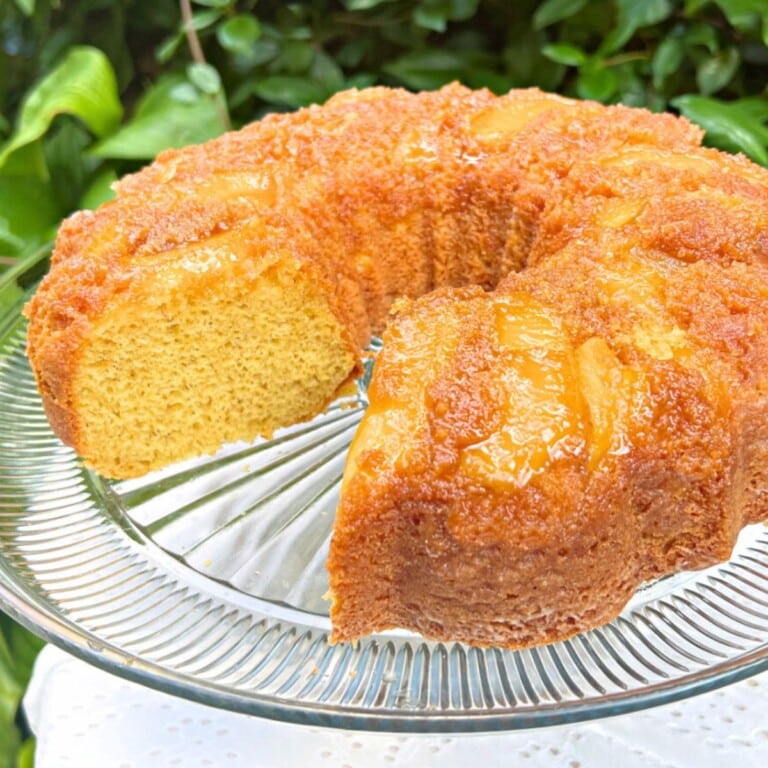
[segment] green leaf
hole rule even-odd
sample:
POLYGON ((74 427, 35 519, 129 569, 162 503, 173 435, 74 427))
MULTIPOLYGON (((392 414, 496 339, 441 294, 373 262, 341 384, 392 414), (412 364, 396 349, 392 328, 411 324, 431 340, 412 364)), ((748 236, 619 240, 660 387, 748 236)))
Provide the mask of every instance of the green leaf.
POLYGON ((606 38, 599 50, 603 53, 613 52, 623 47, 634 35, 637 30, 641 28, 656 25, 670 16, 674 10, 671 0, 616 0, 617 12, 616 25, 606 38))
POLYGON ((33 176, 46 183, 50 180, 43 147, 44 142, 41 138, 22 147, 10 154, 0 171, 1 175, 33 176))
MULTIPOLYGON (((167 64, 173 57, 186 39, 185 31, 183 27, 177 29, 170 35, 163 40, 155 49, 155 57, 158 63, 163 64, 167 64)), ((221 19, 222 13, 220 10, 210 10, 193 13, 190 26, 193 30, 200 31, 208 28, 221 19)))
MULTIPOLYGON (((22 683, 17 676, 13 657, 4 632, 11 626, 10 619, 2 615, 2 622, 0 634, 0 723, 6 723, 13 722, 23 689, 22 683)), ((13 282, 13 286, 20 296, 22 290, 13 282)), ((4 303, 7 299, 3 291, 3 297, 4 303)))
POLYGON ((691 17, 698 13, 701 9, 710 4, 713 0, 685 0, 684 5, 683 12, 686 17, 691 17))
POLYGON ((327 91, 328 95, 341 89, 344 87, 344 76, 343 72, 336 62, 328 54, 321 50, 318 50, 312 63, 310 70, 310 75, 313 80, 323 85, 327 91))
POLYGON ((33 15, 35 8, 35 0, 15 0, 15 2, 20 11, 26 16, 29 17, 33 15))
POLYGON ((183 31, 178 31, 164 40, 155 48, 155 57, 158 63, 165 64, 169 62, 174 55, 185 38, 183 31))
POLYGON ((233 4, 233 0, 193 0, 194 3, 198 5, 214 8, 225 8, 233 4))
POLYGON ((170 98, 182 104, 194 104, 200 99, 200 90, 187 80, 179 83, 171 88, 169 92, 170 98))
POLYGON ((310 66, 315 56, 316 49, 314 43, 308 41, 298 40, 288 40, 283 43, 282 49, 278 58, 275 62, 275 69, 280 69, 288 72, 292 74, 297 74, 306 72, 310 66))
POLYGON ((279 55, 280 51, 278 43, 274 40, 262 38, 254 42, 247 57, 248 64, 256 66, 266 63, 273 60, 279 55))
POLYGON ((573 16, 583 9, 588 0, 545 0, 545 2, 541 3, 533 15, 532 24, 534 29, 542 29, 562 20, 573 16))
POLYGON ((71 48, 60 64, 33 88, 24 100, 15 132, 0 153, 0 168, 11 153, 43 136, 56 116, 63 113, 69 113, 81 119, 96 136, 101 137, 111 132, 119 124, 122 114, 122 108, 118 97, 115 73, 106 55, 97 49, 89 47, 71 48))
POLYGON ((253 92, 266 102, 294 107, 299 107, 324 101, 328 95, 325 88, 318 83, 303 77, 274 75, 256 82, 253 86, 253 92))
MULTIPOLYGON (((12 693, 9 682, 10 669, 3 670, 3 664, 8 664, 3 659, 3 652, 0 648, 0 730, 3 726, 3 720, 13 721, 16 711, 14 703, 15 694, 12 693)), ((24 292, 14 281, 10 281, 7 285, 3 285, 0 291, 0 318, 2 318, 19 304, 24 297, 24 292)))
POLYGON ((220 134, 222 130, 220 118, 213 98, 206 94, 198 93, 196 99, 188 104, 171 97, 173 90, 188 81, 178 75, 164 75, 148 90, 138 105, 134 117, 115 133, 91 148, 90 153, 97 157, 144 160, 153 158, 162 150, 169 147, 180 147, 188 144, 202 142, 220 134))
POLYGON ((633 62, 625 62, 611 68, 617 78, 617 95, 611 101, 619 101, 626 106, 650 108, 655 111, 660 111, 666 109, 666 100, 662 97, 656 95, 652 90, 647 87, 647 77, 640 76, 633 62))
POLYGON ((222 47, 232 53, 247 56, 251 51, 253 45, 261 35, 261 26, 255 17, 244 14, 239 14, 228 19, 216 28, 217 40, 222 47))
POLYGON ((365 55, 369 52, 370 46, 370 41, 363 37, 359 37, 348 41, 336 52, 335 57, 336 62, 341 66, 351 68, 356 67, 360 65, 365 55))
POLYGON ((685 44, 680 34, 670 34, 661 41, 654 53, 651 60, 652 85, 658 90, 662 89, 667 78, 679 69, 685 57, 685 44))
POLYGON ((284 30, 283 37, 288 40, 296 40, 311 41, 314 39, 315 31, 310 26, 304 25, 300 25, 284 30))
POLYGON ((20 735, 13 721, 6 721, 0 720, 0 733, 4 737, 0 739, 0 765, 4 768, 12 768, 15 757, 18 753, 20 742, 20 735))
POLYGON ((15 675, 25 689, 31 677, 34 662, 39 652, 45 644, 44 641, 16 622, 10 621, 4 629, 14 661, 15 675))
POLYGON ((730 24, 734 27, 743 31, 757 28, 760 22, 761 17, 765 18, 768 13, 765 0, 715 0, 716 5, 720 8, 730 24))
POLYGON ((580 98, 593 100, 603 102, 607 102, 615 95, 618 85, 618 79, 615 73, 610 69, 600 67, 596 67, 581 71, 575 85, 580 98))
POLYGON ((698 65, 696 75, 697 84, 702 94, 710 95, 724 88, 733 78, 740 64, 740 54, 736 47, 731 47, 705 59, 698 65))
POLYGON ((16 757, 16 764, 15 768, 34 768, 35 740, 30 738, 25 741, 21 746, 16 757))
POLYGON ((542 34, 534 35, 527 33, 512 39, 502 53, 502 57, 506 70, 510 76, 513 86, 520 87, 535 85, 545 90, 556 90, 565 72, 565 66, 554 61, 544 56, 541 50, 544 39, 542 34))
POLYGON ((719 42, 717 33, 711 25, 704 23, 696 23, 690 25, 685 31, 683 37, 687 46, 691 47, 699 45, 707 48, 712 55, 719 50, 719 42))
MULTIPOLYGON (((21 741, 18 731, 15 727, 15 719, 23 693, 30 678, 33 662, 44 643, 0 611, 0 738, 0 759, 4 765, 10 766, 16 757, 21 741)), ((11 269, 2 281, 2 290, 0 290, 0 311, 15 304, 24 294, 17 282, 19 266, 26 268, 23 263, 11 269)))
POLYGON ((671 100, 672 105, 680 111, 687 118, 697 123, 705 130, 707 139, 716 146, 732 151, 742 152, 758 163, 768 166, 768 131, 753 115, 750 110, 737 103, 727 103, 708 97, 695 94, 687 94, 671 100))
POLYGON ((412 13, 413 22, 418 27, 442 33, 446 30, 448 22, 466 20, 475 15, 479 4, 478 0, 421 0, 412 13))
POLYGON ((221 79, 219 73, 212 65, 205 62, 193 62, 187 66, 187 75, 190 81, 202 92, 211 95, 217 94, 221 89, 221 79))
MULTIPOLYGON (((756 120, 760 123, 764 123, 768 121, 768 98, 759 96, 744 98, 732 103, 736 105, 741 109, 752 119, 756 120)), ((768 144, 768 129, 766 129, 767 133, 765 143, 768 144)))
MULTIPOLYGON (((207 29, 220 20, 222 16, 222 11, 213 9, 212 10, 196 12, 192 15, 191 24, 192 29, 196 31, 201 31, 207 29)), ((184 33, 183 27, 180 31, 184 33)))
POLYGON ((479 5, 479 0, 448 0, 450 8, 450 19, 453 21, 465 21, 473 17, 477 13, 479 5))
POLYGON ((441 33, 447 29, 448 15, 443 7, 431 7, 428 4, 422 3, 413 10, 413 21, 418 26, 430 30, 441 33))
POLYGON ((114 169, 110 167, 104 167, 92 178, 88 186, 80 200, 77 207, 81 209, 89 209, 94 210, 103 203, 114 198, 115 194, 112 185, 117 181, 118 177, 114 169))
POLYGON ((463 59, 455 53, 445 50, 428 49, 409 53, 383 67, 384 71, 400 79, 406 86, 421 90, 431 90, 461 78, 465 68, 463 59))
POLYGON ((83 125, 66 115, 51 131, 44 145, 46 163, 50 173, 50 185, 62 210, 73 210, 83 190, 86 178, 98 161, 84 154, 85 148, 91 144, 91 138, 83 125))
POLYGON ((344 0, 344 5, 349 11, 367 10, 383 4, 393 2, 393 0, 344 0))
POLYGON ((51 185, 34 175, 22 176, 7 173, 4 171, 0 173, 0 212, 6 223, 7 235, 16 240, 20 251, 49 239, 51 231, 57 224, 63 214, 56 199, 51 185))
MULTIPOLYGON (((54 244, 52 236, 48 241, 34 248, 28 248, 17 256, 14 263, 5 270, 0 276, 0 316, 11 310, 18 312, 20 303, 25 300, 25 290, 45 273, 54 244)), ((9 628, 14 622, 0 611, 0 634, 5 633, 7 639, 11 635, 9 628)), ((16 652, 11 648, 11 656, 16 652)), ((0 722, 0 734, 3 726, 0 722)))
POLYGON ((377 78, 375 74, 362 72, 351 76, 345 81, 345 87, 350 88, 362 89, 373 86, 377 83, 377 78))
POLYGON ((4 217, 0 216, 0 255, 17 255, 24 247, 24 241, 13 233, 10 228, 8 222, 4 217))
POLYGON ((587 60, 587 54, 582 50, 574 45, 567 43, 554 43, 546 45, 542 48, 542 54, 551 60, 569 66, 582 66, 587 60))

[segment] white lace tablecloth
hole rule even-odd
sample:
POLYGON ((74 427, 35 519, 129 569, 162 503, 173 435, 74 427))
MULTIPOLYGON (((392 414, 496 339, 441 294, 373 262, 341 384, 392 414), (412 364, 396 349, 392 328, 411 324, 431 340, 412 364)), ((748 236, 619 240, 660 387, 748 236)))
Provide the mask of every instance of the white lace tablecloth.
POLYGON ((104 672, 49 646, 40 655, 23 705, 37 739, 36 768, 152 768, 160 766, 231 768, 391 768, 397 766, 456 768, 466 766, 532 768, 548 767, 569 768, 732 768, 764 768, 768 763, 768 673, 677 703, 593 722, 498 734, 439 736, 374 734, 292 725, 218 710, 148 689, 104 672))

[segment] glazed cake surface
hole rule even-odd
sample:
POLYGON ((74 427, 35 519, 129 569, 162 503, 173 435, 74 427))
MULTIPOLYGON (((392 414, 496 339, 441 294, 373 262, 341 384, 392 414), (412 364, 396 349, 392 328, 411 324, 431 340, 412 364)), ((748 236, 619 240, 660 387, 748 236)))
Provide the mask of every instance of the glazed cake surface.
POLYGON ((110 477, 130 477, 310 418, 332 401, 360 371, 360 356, 372 333, 385 335, 369 392, 370 405, 349 452, 328 562, 334 642, 400 626, 436 639, 519 648, 551 642, 611 620, 643 581, 727 559, 741 527, 766 518, 768 328, 768 173, 745 159, 700 147, 701 132, 682 119, 619 106, 607 107, 526 90, 500 97, 454 85, 425 95, 380 88, 338 94, 325 105, 271 117, 203 145, 164 153, 150 167, 118 183, 115 201, 63 223, 50 271, 29 306, 29 354, 48 416, 57 434, 98 471, 110 477))

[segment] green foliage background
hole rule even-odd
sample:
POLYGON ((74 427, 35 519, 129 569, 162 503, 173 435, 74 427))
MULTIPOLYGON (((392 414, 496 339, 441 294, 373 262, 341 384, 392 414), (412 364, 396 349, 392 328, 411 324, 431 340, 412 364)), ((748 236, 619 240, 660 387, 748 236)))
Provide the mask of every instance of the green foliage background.
POLYGON ((93 206, 110 195, 109 183, 166 148, 204 140, 274 110, 291 109, 323 100, 338 89, 381 84, 417 89, 433 89, 453 80, 502 92, 514 87, 534 86, 601 101, 678 111, 705 126, 710 143, 743 153, 768 166, 768 95, 768 0, 523 0, 508 3, 501 0, 315 0, 291 3, 245 0, 6 0, 0 6, 0 263, 7 265, 48 245, 59 219, 76 208, 93 206))
MULTIPOLYGON (((500 93, 512 88, 534 86, 584 98, 680 112, 705 127, 708 142, 768 165, 768 0, 422 0, 315 0, 289 3, 247 0, 4 0, 0 4, 0 269, 6 270, 1 306, 19 290, 15 279, 47 254, 60 219, 77 208, 95 206, 110 196, 110 183, 142 165, 166 147, 202 141, 275 110, 287 110, 322 101, 339 89, 379 84, 429 90, 454 80, 500 93)), ((16 710, 40 642, 0 614, 0 767, 31 764, 33 754, 16 710)))

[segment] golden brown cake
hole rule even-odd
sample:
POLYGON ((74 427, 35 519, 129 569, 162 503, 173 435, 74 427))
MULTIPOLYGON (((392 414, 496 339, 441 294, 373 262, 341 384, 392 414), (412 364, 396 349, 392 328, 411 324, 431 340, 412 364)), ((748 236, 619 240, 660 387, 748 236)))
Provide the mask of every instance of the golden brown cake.
POLYGON ((116 199, 94 212, 79 212, 61 226, 50 271, 29 307, 29 354, 48 415, 56 433, 98 472, 111 477, 133 477, 188 457, 215 451, 222 443, 264 435, 320 412, 358 371, 358 359, 372 332, 380 332, 394 298, 419 296, 441 286, 476 284, 488 289, 512 269, 523 268, 540 211, 574 161, 596 148, 654 145, 683 148, 698 144, 701 131, 672 116, 569 100, 528 89, 500 97, 454 85, 434 93, 415 94, 381 88, 341 93, 322 106, 271 117, 205 144, 161 154, 153 165, 117 184, 116 199))
POLYGON ((96 470, 111 477, 133 477, 235 440, 248 440, 317 414, 356 376, 369 335, 387 329, 369 393, 370 405, 349 453, 329 559, 334 641, 395 627, 410 628, 433 638, 517 647, 549 642, 610 620, 643 580, 727 559, 740 528, 767 516, 768 413, 768 173, 743 159, 699 147, 702 132, 682 119, 619 106, 607 107, 526 90, 500 97, 455 85, 424 95, 380 88, 338 94, 325 105, 271 117, 206 144, 163 153, 150 167, 119 182, 115 201, 67 219, 59 233, 50 273, 29 305, 29 355, 53 429, 96 470))

